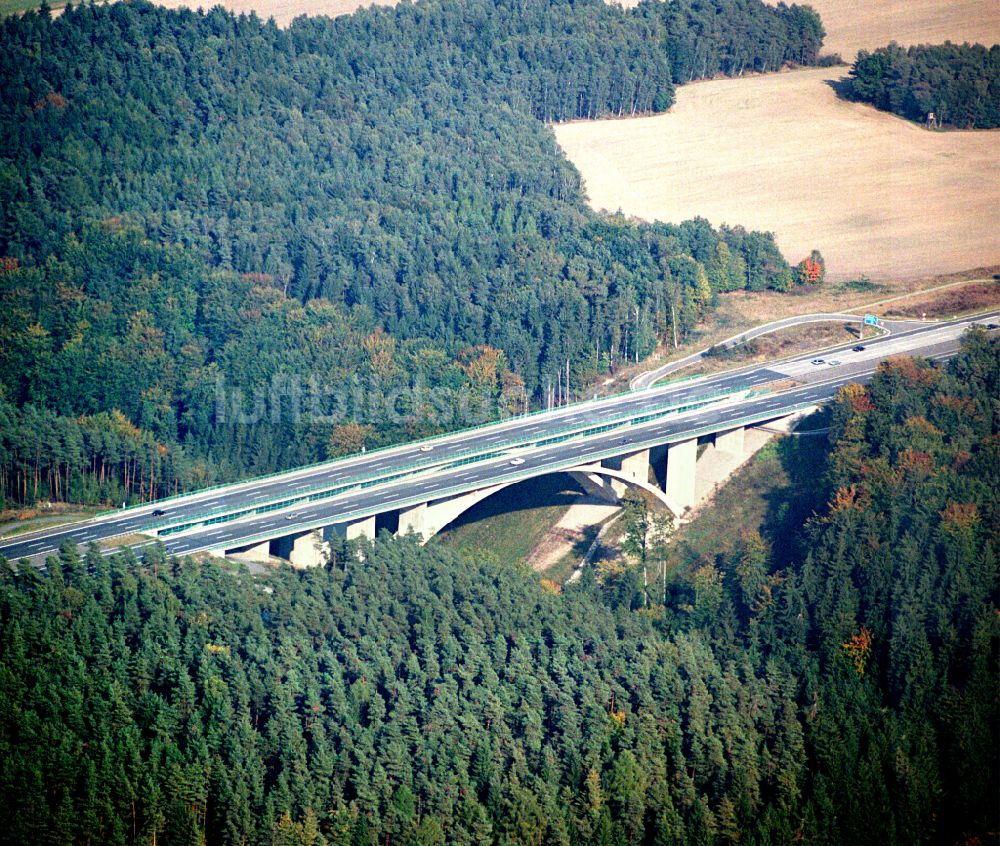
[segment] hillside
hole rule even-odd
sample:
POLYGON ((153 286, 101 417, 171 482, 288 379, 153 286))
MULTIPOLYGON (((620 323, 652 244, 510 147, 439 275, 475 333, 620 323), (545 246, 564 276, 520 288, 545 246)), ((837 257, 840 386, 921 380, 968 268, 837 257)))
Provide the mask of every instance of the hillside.
POLYGON ((460 559, 447 551, 386 538, 356 554, 339 548, 331 567, 304 572, 282 569, 263 581, 210 564, 166 560, 153 551, 144 563, 66 549, 45 575, 0 565, 0 786, 0 842, 288 844, 371 846, 378 844, 692 844, 985 842, 996 818, 1000 713, 996 688, 1000 590, 999 429, 989 400, 1000 392, 1000 345, 976 334, 945 371, 906 358, 885 364, 869 387, 845 387, 832 411, 831 452, 808 497, 825 503, 809 521, 783 527, 797 542, 774 557, 759 534, 743 532, 731 552, 707 559, 666 586, 644 591, 637 569, 617 569, 556 595, 519 568, 460 559))

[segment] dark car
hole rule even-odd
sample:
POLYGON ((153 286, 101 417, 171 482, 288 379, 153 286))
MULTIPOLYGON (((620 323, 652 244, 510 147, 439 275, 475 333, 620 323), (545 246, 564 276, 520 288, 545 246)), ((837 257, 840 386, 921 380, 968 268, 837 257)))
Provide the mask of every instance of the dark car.
POLYGON ((852 348, 854 352, 858 352, 863 351, 867 348, 863 345, 857 345, 852 348))
POLYGON ((165 510, 157 508, 152 511, 152 516, 162 516, 166 514, 165 510))

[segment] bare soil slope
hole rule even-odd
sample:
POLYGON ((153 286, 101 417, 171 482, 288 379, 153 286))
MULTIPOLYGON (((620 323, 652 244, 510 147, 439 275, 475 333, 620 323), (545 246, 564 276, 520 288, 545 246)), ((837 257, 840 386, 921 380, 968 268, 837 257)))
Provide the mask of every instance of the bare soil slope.
POLYGON ((628 120, 570 123, 555 128, 558 141, 584 177, 593 206, 673 223, 699 215, 715 224, 728 223, 775 232, 780 248, 795 262, 815 247, 823 252, 831 278, 847 278, 866 273, 875 278, 938 273, 1000 263, 1000 132, 931 132, 870 107, 839 100, 831 86, 844 72, 838 67, 698 83, 678 88, 676 105, 668 114, 628 120))

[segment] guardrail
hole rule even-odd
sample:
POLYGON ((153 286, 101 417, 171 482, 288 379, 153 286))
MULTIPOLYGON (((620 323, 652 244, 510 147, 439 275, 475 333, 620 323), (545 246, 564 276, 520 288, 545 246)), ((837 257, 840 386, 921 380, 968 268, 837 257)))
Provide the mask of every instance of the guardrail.
MULTIPOLYGON (((93 519, 112 514, 120 514, 145 508, 154 508, 162 504, 227 488, 233 488, 283 476, 288 476, 324 467, 333 467, 337 464, 379 455, 389 451, 420 446, 429 443, 436 443, 461 434, 508 423, 517 420, 526 420, 558 410, 573 409, 596 403, 604 403, 626 397, 636 398, 638 392, 628 389, 597 399, 583 399, 552 409, 540 409, 514 417, 489 421, 459 430, 404 443, 385 446, 341 457, 334 461, 327 460, 251 478, 222 483, 183 493, 175 494, 153 501, 129 506, 122 509, 112 509, 96 514, 93 519)), ((660 390, 672 389, 684 382, 702 378, 700 374, 668 380, 665 384, 659 386, 660 390)), ((988 308, 959 319, 944 321, 938 326, 996 313, 988 308)), ((653 390, 655 384, 646 390, 653 390)))
MULTIPOLYGON (((286 492, 254 503, 216 507, 207 511, 148 524, 143 531, 154 531, 167 535, 186 531, 196 526, 227 522, 248 516, 321 499, 329 499, 352 490, 395 481, 443 465, 457 466, 491 459, 510 449, 530 445, 547 444, 574 437, 587 436, 617 428, 622 424, 633 425, 666 415, 700 407, 721 398, 743 392, 746 388, 731 388, 702 395, 697 401, 673 402, 662 408, 625 411, 611 416, 600 423, 582 422, 541 434, 530 435, 525 432, 500 443, 493 443, 477 448, 453 452, 443 458, 429 455, 424 459, 409 463, 391 472, 381 472, 340 480, 335 483, 321 483, 290 493, 286 492)), ((761 392, 755 389, 749 395, 761 392)))
MULTIPOLYGON (((319 519, 284 527, 285 531, 276 535, 274 529, 223 542, 223 548, 233 548, 252 545, 285 534, 310 531, 337 523, 345 523, 369 517, 373 514, 406 508, 425 503, 430 499, 439 499, 468 492, 473 488, 471 482, 447 487, 385 503, 376 511, 372 511, 371 507, 349 510, 319 519)), ((772 409, 724 421, 724 425, 714 424, 683 431, 667 437, 658 436, 636 441, 628 445, 629 451, 636 451, 686 440, 717 431, 721 428, 735 428, 752 424, 771 417, 786 416, 816 405, 815 401, 807 401, 793 404, 783 409, 772 409)), ((540 468, 535 467, 506 474, 490 481, 490 485, 504 483, 511 484, 546 474, 571 469, 587 462, 598 461, 621 454, 620 444, 582 456, 555 461, 540 468)), ((219 542, 208 542, 183 552, 190 553, 220 547, 219 542)))
MULTIPOLYGON (((429 443, 436 444, 446 439, 487 428, 531 419, 543 415, 549 415, 598 403, 602 404, 621 398, 636 398, 636 392, 627 389, 604 397, 578 400, 552 409, 539 409, 520 415, 488 421, 458 430, 411 441, 389 445, 346 455, 333 460, 327 460, 240 480, 216 484, 183 493, 174 494, 152 501, 99 512, 92 519, 113 514, 122 514, 146 508, 154 508, 163 504, 220 490, 296 474, 327 467, 333 468, 337 464, 379 456, 384 453, 405 448, 418 448, 429 443)), ((734 392, 730 390, 714 392, 705 396, 709 397, 734 392)), ((675 381, 694 380, 699 376, 693 376, 675 381)), ((671 382, 669 387, 673 387, 676 382, 671 382)))

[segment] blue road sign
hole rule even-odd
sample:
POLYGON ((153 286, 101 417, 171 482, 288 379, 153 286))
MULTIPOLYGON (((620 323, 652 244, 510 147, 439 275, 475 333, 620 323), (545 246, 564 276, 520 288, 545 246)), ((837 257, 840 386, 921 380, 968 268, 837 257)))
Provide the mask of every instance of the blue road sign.
POLYGON ((864 317, 864 321, 865 325, 875 326, 879 326, 879 319, 877 315, 871 314, 866 314, 864 317))

